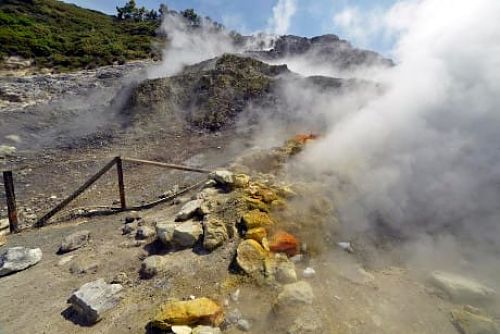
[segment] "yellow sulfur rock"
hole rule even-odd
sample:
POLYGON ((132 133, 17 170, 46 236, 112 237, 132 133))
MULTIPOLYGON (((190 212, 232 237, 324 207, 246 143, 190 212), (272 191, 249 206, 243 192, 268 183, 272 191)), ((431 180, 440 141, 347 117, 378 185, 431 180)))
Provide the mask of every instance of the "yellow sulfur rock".
POLYGON ((274 223, 267 213, 263 212, 259 210, 253 210, 248 212, 243 215, 242 219, 243 225, 244 223, 248 231, 249 230, 254 228, 263 227, 267 229, 273 227, 274 223))
POLYGON ((184 301, 171 301, 166 303, 161 306, 159 311, 154 318, 151 323, 152 326, 159 329, 166 330, 170 329, 173 325, 187 325, 189 326, 204 325, 217 327, 223 322, 224 318, 223 309, 215 302, 208 298, 199 298, 194 300, 184 301))
POLYGON ((270 210, 269 206, 260 200, 258 199, 247 197, 242 198, 244 199, 246 203, 249 210, 254 210, 256 209, 265 212, 270 212, 270 210))
POLYGON ((267 233, 266 229, 262 227, 257 227, 259 228, 255 228, 248 230, 244 237, 247 239, 251 239, 261 243, 263 238, 267 237, 267 233))
POLYGON ((249 186, 250 178, 248 175, 244 174, 236 174, 233 176, 234 182, 234 187, 239 188, 245 188, 249 186))
POLYGON ((264 268, 264 260, 268 255, 268 254, 257 241, 249 239, 241 242, 238 247, 236 260, 241 269, 249 274, 253 274, 263 272, 264 268))

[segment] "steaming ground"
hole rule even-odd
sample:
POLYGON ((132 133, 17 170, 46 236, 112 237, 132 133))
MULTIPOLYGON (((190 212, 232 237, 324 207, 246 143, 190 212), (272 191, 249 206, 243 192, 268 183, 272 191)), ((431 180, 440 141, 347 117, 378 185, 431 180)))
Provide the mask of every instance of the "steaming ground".
MULTIPOLYGON (((265 59, 270 64, 286 63, 291 71, 321 81, 323 76, 362 79, 362 85, 334 93, 302 80, 285 80, 278 93, 280 104, 278 108, 249 103, 236 120, 236 126, 211 133, 156 114, 139 114, 142 118, 136 125, 124 127, 119 111, 122 100, 110 101, 122 91, 121 81, 111 86, 109 95, 102 91, 91 93, 97 108, 80 107, 85 98, 62 99, 62 109, 71 104, 71 123, 59 115, 49 116, 50 106, 2 119, 1 134, 27 133, 34 127, 39 136, 20 144, 20 154, 3 165, 20 170, 20 197, 26 206, 38 208, 42 212, 51 206, 50 194, 60 198, 98 167, 99 163, 120 154, 149 159, 220 167, 248 150, 265 149, 278 145, 295 133, 318 133, 320 138, 289 163, 280 178, 289 182, 308 185, 312 199, 293 202, 297 215, 310 209, 316 199, 334 207, 333 213, 319 211, 326 224, 312 226, 314 231, 301 231, 310 255, 305 263, 298 265, 299 274, 307 265, 316 269, 318 275, 311 280, 315 294, 314 315, 304 315, 309 323, 322 322, 322 333, 458 333, 450 320, 450 311, 469 303, 452 301, 429 283, 429 274, 434 270, 452 272, 481 282, 499 291, 500 262, 499 193, 498 113, 499 97, 500 4, 492 0, 475 1, 424 0, 399 2, 380 22, 388 32, 399 37, 393 53, 396 61, 388 67, 371 63, 349 68, 342 63, 325 64, 309 53, 265 59), (26 124, 34 119, 50 124, 63 124, 47 131, 39 124, 26 124), (354 253, 346 253, 336 243, 351 241, 354 253), (59 144, 58 137, 61 133, 78 144, 59 144), (393 19, 409 15, 412 19, 401 23, 393 19), (49 182, 43 175, 52 175, 55 168, 58 172, 49 182), (118 109, 101 108, 110 103, 118 109), (90 143, 81 137, 89 133, 90 143)), ((137 80, 181 73, 183 67, 230 52, 246 52, 256 44, 233 46, 228 36, 209 30, 195 36, 179 22, 174 19, 163 23, 163 29, 172 35, 172 46, 165 51, 165 64, 149 67, 137 80)), ((254 324, 253 333, 288 332, 268 314, 269 290, 249 284, 241 286, 241 298, 237 306, 254 324)), ((134 166, 126 180, 133 192, 132 199, 138 203, 154 198, 173 183, 162 173, 134 166)), ((52 315, 46 319, 37 319, 43 325, 2 321, 6 331, 28 332, 42 327, 48 332, 85 332, 61 317, 52 315)), ((112 328, 102 323, 95 331, 114 333, 141 332, 148 312, 142 303, 132 321, 125 317, 138 309, 126 303, 124 315, 114 314, 123 326, 112 328)), ((12 275, 2 290, 0 308, 8 308, 15 295, 32 280, 25 271, 17 282, 12 275)), ((53 306, 43 290, 35 293, 38 303, 26 297, 19 306, 27 313, 39 311, 41 302, 58 315, 62 303, 53 306)), ((111 241, 118 227, 118 218, 91 220, 89 228, 111 241), (109 222, 113 227, 101 228, 99 224, 109 222)), ((114 181, 108 180, 106 190, 80 204, 112 204, 115 197, 114 181)), ((198 285, 204 287, 210 276, 204 273, 172 293, 186 297, 198 285)), ((496 296, 492 302, 472 302, 493 319, 500 319, 500 306, 496 296)), ((105 256, 121 265, 114 268, 137 276, 136 268, 121 262, 120 250, 112 248, 105 256)), ((68 292, 86 279, 73 283, 71 274, 55 277, 54 286, 68 292)), ((149 283, 138 289, 158 302, 164 291, 149 283)), ((35 244, 40 235, 30 232, 9 240, 9 246, 21 242, 35 244)), ((48 229, 46 236, 48 253, 68 226, 58 231, 48 229)), ((37 269, 41 277, 53 271, 53 255, 49 264, 41 264, 37 269)), ((168 207, 147 214, 173 214, 168 207)), ((189 266, 199 260, 193 254, 189 254, 189 266)), ((98 273, 110 276, 114 273, 102 267, 98 273)), ((269 39, 259 45, 267 51, 269 39)), ((82 251, 82 259, 91 255, 82 251)), ((227 333, 239 332, 233 327, 227 333)))

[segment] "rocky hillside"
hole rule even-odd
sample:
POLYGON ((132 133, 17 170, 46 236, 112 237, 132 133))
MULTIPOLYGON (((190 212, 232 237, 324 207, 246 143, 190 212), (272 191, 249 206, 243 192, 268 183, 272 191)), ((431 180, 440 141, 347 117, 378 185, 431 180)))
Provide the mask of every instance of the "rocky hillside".
POLYGON ((59 70, 79 69, 90 66, 95 67, 133 59, 151 58, 155 56, 154 43, 157 39, 155 35, 160 22, 151 20, 143 21, 124 20, 120 21, 113 17, 99 12, 82 8, 56 0, 1 0, 0 5, 0 67, 9 67, 21 65, 19 61, 10 61, 9 57, 19 57, 32 61, 37 68, 54 67, 59 70))
POLYGON ((345 69, 350 69, 357 66, 371 66, 375 65, 384 66, 392 66, 393 62, 389 59, 383 57, 377 53, 372 51, 355 48, 348 41, 340 39, 338 36, 331 34, 309 38, 290 35, 281 36, 275 42, 274 49, 263 51, 257 51, 247 52, 251 56, 265 61, 274 60, 307 55, 319 63, 324 63, 345 69))
POLYGON ((282 109, 285 102, 281 96, 284 85, 292 83, 310 85, 318 89, 333 91, 359 84, 367 84, 360 81, 317 76, 304 78, 289 71, 286 65, 270 65, 258 60, 245 56, 229 54, 188 67, 180 74, 175 76, 146 80, 138 85, 133 91, 125 112, 136 121, 142 119, 151 113, 160 112, 173 114, 179 110, 183 111, 189 124, 199 128, 217 130, 233 123, 236 117, 251 106, 262 108, 271 109, 277 112, 282 109))

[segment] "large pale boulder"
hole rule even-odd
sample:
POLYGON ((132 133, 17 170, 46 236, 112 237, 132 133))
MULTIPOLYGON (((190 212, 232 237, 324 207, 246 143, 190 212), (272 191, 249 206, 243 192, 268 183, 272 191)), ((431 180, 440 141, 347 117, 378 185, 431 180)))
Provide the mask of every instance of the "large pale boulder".
POLYGON ((430 282, 437 287, 447 293, 452 300, 459 302, 473 302, 490 301, 496 296, 496 292, 492 289, 484 285, 473 279, 464 277, 456 274, 438 271, 433 271, 430 276, 430 282))
POLYGON ((194 300, 182 301, 170 301, 162 305, 152 321, 151 325, 156 328, 163 330, 169 330, 172 326, 181 325, 194 326, 199 325, 212 326, 217 327, 223 322, 224 316, 222 307, 212 300, 208 298, 199 298, 194 300))
POLYGON ((451 311, 452 322, 459 329, 460 333, 467 334, 500 334, 500 326, 492 319, 484 314, 482 314, 479 310, 469 306, 451 311))
POLYGON ((156 225, 156 233, 158 238, 163 244, 167 246, 171 246, 172 245, 172 241, 174 234, 174 232, 176 225, 174 222, 170 221, 161 221, 163 222, 158 222, 156 225))
POLYGON ((193 247, 200 237, 202 235, 203 231, 201 223, 197 221, 190 220, 176 226, 173 233, 172 242, 175 246, 182 248, 186 248, 193 247))
POLYGON ((40 248, 33 249, 22 247, 13 247, 7 249, 7 251, 0 255, 0 276, 8 275, 9 274, 24 270, 38 263, 42 258, 42 252, 40 248))
POLYGON ((72 251, 87 245, 89 241, 90 237, 90 232, 86 230, 82 230, 84 231, 79 231, 71 234, 63 238, 59 251, 60 253, 64 253, 72 251))
POLYGON ((108 284, 102 279, 85 284, 72 294, 68 301, 72 306, 72 307, 85 322, 91 324, 95 323, 102 319, 105 313, 117 306, 121 299, 120 293, 123 289, 123 286, 119 284, 108 284))

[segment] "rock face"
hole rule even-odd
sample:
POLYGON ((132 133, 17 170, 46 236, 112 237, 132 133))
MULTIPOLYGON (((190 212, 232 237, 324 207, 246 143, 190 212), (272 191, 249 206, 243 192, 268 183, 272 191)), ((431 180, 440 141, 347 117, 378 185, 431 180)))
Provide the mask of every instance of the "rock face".
POLYGON ((14 247, 7 249, 7 251, 0 256, 0 276, 8 275, 9 274, 24 270, 38 263, 42 258, 42 252, 40 248, 31 249, 23 247, 14 247))
POLYGON ((85 284, 78 290, 72 294, 68 301, 83 320, 88 323, 91 324, 95 323, 102 319, 102 318, 106 312, 117 306, 121 298, 119 293, 123 290, 123 286, 119 284, 108 284, 102 279, 85 284))
POLYGON ((242 270, 249 274, 255 274, 253 273, 263 272, 264 268, 264 261, 267 255, 267 253, 259 243, 252 239, 248 239, 241 242, 237 249, 237 255, 236 259, 237 263, 242 270))
POLYGON ((477 309, 467 306, 461 309, 453 310, 451 313, 452 321, 459 331, 464 334, 500 334, 500 327, 497 323, 487 316, 483 314, 477 309))
POLYGON ((203 247, 210 251, 220 246, 228 239, 228 235, 225 223, 218 219, 212 217, 209 215, 204 218, 203 224, 203 247))
POLYGON ((60 247, 59 250, 60 253, 64 253, 72 251, 82 247, 88 244, 90 237, 90 232, 86 230, 82 230, 84 231, 79 231, 65 237, 62 242, 60 247))
POLYGON ((460 302, 475 302, 488 301, 495 297, 496 293, 494 290, 472 279, 463 277, 455 274, 444 272, 436 271, 431 273, 430 278, 430 282, 448 294, 452 300, 460 302))
POLYGON ((206 298, 199 298, 194 300, 184 301, 171 301, 161 306, 159 311, 154 318, 151 323, 152 326, 159 329, 166 330, 170 329, 173 325, 183 325, 194 326, 198 325, 213 326, 217 327, 223 322, 224 318, 223 309, 216 303, 210 299, 206 298))
POLYGON ((194 200, 190 201, 185 204, 184 205, 178 213, 176 217, 176 221, 182 222, 187 220, 191 218, 198 213, 203 202, 202 200, 198 199, 199 200, 194 200))

